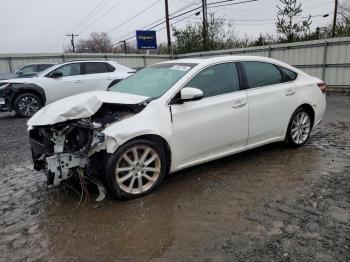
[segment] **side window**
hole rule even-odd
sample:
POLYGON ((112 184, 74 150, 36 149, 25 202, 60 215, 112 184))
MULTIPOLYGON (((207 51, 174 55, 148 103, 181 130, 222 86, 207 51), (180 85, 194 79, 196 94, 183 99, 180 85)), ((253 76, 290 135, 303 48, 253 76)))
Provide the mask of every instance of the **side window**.
POLYGON ((111 65, 112 64, 106 63, 105 62, 108 72, 113 72, 117 69, 113 68, 115 67, 111 65))
POLYGON ((283 72, 284 76, 284 82, 287 82, 295 80, 297 76, 297 73, 294 72, 288 69, 281 67, 279 67, 282 72, 283 72))
POLYGON ((23 72, 21 73, 26 74, 35 73, 36 71, 36 65, 27 65, 29 66, 25 66, 18 71, 23 72))
POLYGON ((280 71, 275 65, 263 62, 247 61, 249 62, 242 62, 247 77, 248 85, 249 83, 249 88, 261 87, 263 86, 277 84, 282 82, 282 76, 280 71))
POLYGON ((40 72, 52 66, 51 64, 39 64, 37 67, 37 71, 40 72))
POLYGON ((186 86, 190 87, 194 87, 199 89, 203 91, 204 97, 209 97, 237 91, 239 90, 239 81, 237 69, 235 63, 223 63, 225 64, 220 64, 209 67, 200 72, 189 81, 186 86))
POLYGON ((79 75, 81 74, 80 63, 72 63, 70 64, 64 65, 58 68, 50 73, 49 72, 49 76, 56 72, 61 72, 63 77, 70 76, 79 75))
POLYGON ((88 74, 92 74, 103 73, 110 72, 107 67, 106 64, 107 63, 97 62, 87 62, 89 63, 84 63, 85 67, 85 73, 88 74))

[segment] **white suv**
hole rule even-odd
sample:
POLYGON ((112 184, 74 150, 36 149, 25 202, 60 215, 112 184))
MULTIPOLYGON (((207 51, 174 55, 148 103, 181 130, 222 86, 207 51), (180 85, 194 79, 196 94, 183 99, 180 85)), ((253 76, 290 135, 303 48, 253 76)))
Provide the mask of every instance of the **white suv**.
POLYGON ((25 78, 0 81, 0 111, 10 111, 14 110, 21 116, 29 117, 33 115, 43 106, 59 99, 84 92, 95 90, 106 90, 111 86, 132 74, 133 70, 114 61, 75 61, 54 66, 42 72, 33 78, 25 78))

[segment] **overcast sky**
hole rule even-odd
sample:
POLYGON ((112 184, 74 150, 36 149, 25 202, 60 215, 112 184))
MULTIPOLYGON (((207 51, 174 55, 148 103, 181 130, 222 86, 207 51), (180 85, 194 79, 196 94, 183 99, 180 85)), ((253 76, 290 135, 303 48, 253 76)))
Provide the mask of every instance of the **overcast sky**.
MULTIPOLYGON (((69 39, 65 34, 72 33, 79 34, 79 38, 87 38, 91 32, 108 32, 115 43, 133 35, 136 29, 143 29, 155 21, 164 19, 164 0, 0 0, 0 8, 1 12, 0 21, 0 53, 31 52, 62 52, 63 45, 69 45, 69 39), (141 12, 141 14, 132 19, 131 18, 141 12)), ((240 35, 245 35, 256 38, 261 32, 275 35, 276 4, 278 4, 278 0, 258 0, 257 2, 247 3, 217 8, 210 8, 209 11, 215 11, 217 16, 224 17, 232 22, 236 31, 240 35)), ((322 15, 333 11, 334 0, 299 0, 302 4, 304 10, 303 15, 322 15)), ((200 6, 201 0, 169 0, 169 8, 171 13, 188 6, 184 11, 200 6)), ((312 28, 329 24, 332 20, 332 13, 328 18, 318 17, 312 17, 312 28)), ((188 23, 196 21, 195 15, 192 13, 181 17, 182 21, 176 23, 176 27, 183 27, 188 23), (188 15, 192 16, 185 19, 188 15)), ((166 41, 166 29, 157 32, 158 43, 166 41)), ((220 0, 207 0, 208 4, 220 0)), ((165 25, 161 25, 154 29, 161 29, 165 25)), ((171 22, 179 21, 175 19, 171 22)))

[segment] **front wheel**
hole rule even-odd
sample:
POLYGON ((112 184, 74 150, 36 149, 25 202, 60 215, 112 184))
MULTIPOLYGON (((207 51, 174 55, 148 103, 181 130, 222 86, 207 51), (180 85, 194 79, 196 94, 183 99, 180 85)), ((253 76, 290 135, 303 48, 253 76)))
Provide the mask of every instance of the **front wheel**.
POLYGON ((42 104, 41 99, 37 96, 31 93, 24 93, 17 96, 14 101, 14 108, 17 114, 22 117, 30 117, 34 115, 42 106, 42 104))
POLYGON ((311 118, 309 112, 307 111, 303 108, 298 108, 294 113, 291 118, 290 122, 288 126, 286 137, 286 141, 289 146, 294 147, 299 147, 305 144, 308 139, 309 139, 311 131, 312 126, 311 123, 311 118))
POLYGON ((151 141, 141 139, 137 139, 127 143, 119 148, 107 161, 105 176, 106 185, 109 190, 116 198, 129 199, 139 197, 149 193, 160 185, 164 177, 166 170, 166 162, 163 148, 159 145, 151 141))

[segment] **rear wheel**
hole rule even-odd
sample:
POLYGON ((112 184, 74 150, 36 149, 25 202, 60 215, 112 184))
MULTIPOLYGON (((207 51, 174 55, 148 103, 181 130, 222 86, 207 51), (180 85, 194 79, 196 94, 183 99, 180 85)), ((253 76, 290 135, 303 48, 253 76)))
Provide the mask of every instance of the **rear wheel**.
POLYGON ((42 104, 41 100, 38 96, 31 93, 24 93, 17 96, 14 101, 14 108, 17 114, 23 117, 30 117, 34 115, 42 106, 42 104))
POLYGON ((122 146, 108 159, 105 174, 106 185, 110 192, 117 198, 128 199, 139 197, 149 193, 160 185, 164 177, 166 170, 166 163, 164 151, 159 145, 151 141, 140 139, 136 139, 122 146))
POLYGON ((288 128, 286 136, 286 141, 289 146, 294 147, 299 147, 305 144, 308 139, 309 139, 312 127, 311 120, 311 118, 309 112, 303 108, 298 108, 294 113, 291 118, 288 128))

